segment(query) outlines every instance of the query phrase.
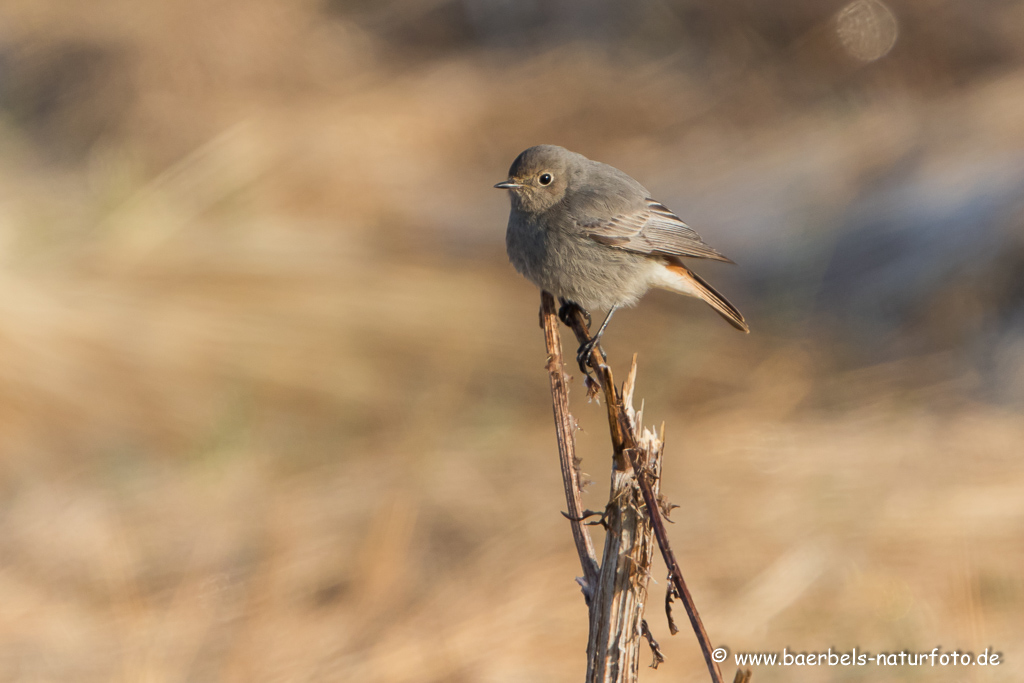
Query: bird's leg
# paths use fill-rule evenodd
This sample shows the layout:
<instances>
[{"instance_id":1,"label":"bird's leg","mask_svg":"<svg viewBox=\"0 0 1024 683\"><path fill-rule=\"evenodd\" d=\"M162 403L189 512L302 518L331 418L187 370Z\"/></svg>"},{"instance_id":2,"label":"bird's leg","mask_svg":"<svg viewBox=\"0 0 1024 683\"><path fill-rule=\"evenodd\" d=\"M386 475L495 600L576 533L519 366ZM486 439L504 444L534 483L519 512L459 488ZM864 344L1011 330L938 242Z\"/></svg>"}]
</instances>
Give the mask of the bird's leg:
<instances>
[{"instance_id":1,"label":"bird's leg","mask_svg":"<svg viewBox=\"0 0 1024 683\"><path fill-rule=\"evenodd\" d=\"M574 311L578 309L585 318L588 331L592 323L591 316L588 311L578 304L565 298L559 297L559 301L561 305L558 312L559 319L568 327L572 327L571 317Z\"/></svg>"},{"instance_id":2,"label":"bird's leg","mask_svg":"<svg viewBox=\"0 0 1024 683\"><path fill-rule=\"evenodd\" d=\"M613 305L610 309L606 317L595 336L587 342L580 346L577 355L577 361L581 370L588 375L587 363L594 348L599 346L600 339L608 325L617 307Z\"/></svg>"}]
</instances>

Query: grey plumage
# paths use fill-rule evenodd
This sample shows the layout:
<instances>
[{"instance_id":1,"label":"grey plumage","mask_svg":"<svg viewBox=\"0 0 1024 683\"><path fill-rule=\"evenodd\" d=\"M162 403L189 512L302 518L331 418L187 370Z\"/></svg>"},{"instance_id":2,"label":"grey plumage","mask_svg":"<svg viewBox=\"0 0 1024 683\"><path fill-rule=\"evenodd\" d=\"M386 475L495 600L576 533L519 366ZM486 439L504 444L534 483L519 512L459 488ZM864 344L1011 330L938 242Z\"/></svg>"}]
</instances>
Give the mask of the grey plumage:
<instances>
[{"instance_id":1,"label":"grey plumage","mask_svg":"<svg viewBox=\"0 0 1024 683\"><path fill-rule=\"evenodd\" d=\"M732 261L704 243L698 234L662 204L648 197L644 201L644 206L611 218L590 223L579 222L591 238L604 244L643 254L705 258L728 262Z\"/></svg>"},{"instance_id":2,"label":"grey plumage","mask_svg":"<svg viewBox=\"0 0 1024 683\"><path fill-rule=\"evenodd\" d=\"M737 329L749 331L742 315L723 297L682 263L681 256L732 262L702 241L701 237L669 209L652 198L646 188L622 171L557 146L541 145L526 149L511 165L508 180L494 186L509 190L512 204L506 236L507 251L513 267L539 287L587 309L598 308L610 310L635 303L652 286L703 299Z\"/></svg>"}]
</instances>

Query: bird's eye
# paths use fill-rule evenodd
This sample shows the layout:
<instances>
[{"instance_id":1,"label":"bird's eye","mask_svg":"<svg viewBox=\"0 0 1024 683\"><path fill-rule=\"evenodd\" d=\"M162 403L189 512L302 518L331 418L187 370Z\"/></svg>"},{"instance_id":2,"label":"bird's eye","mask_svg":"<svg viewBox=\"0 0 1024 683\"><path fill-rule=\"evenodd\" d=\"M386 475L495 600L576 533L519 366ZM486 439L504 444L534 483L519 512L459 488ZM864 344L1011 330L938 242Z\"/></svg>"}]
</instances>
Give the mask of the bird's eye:
<instances>
[{"instance_id":1,"label":"bird's eye","mask_svg":"<svg viewBox=\"0 0 1024 683\"><path fill-rule=\"evenodd\" d=\"M539 181L541 185L549 185L552 181L552 177L550 173L544 173L539 177Z\"/></svg>"}]
</instances>

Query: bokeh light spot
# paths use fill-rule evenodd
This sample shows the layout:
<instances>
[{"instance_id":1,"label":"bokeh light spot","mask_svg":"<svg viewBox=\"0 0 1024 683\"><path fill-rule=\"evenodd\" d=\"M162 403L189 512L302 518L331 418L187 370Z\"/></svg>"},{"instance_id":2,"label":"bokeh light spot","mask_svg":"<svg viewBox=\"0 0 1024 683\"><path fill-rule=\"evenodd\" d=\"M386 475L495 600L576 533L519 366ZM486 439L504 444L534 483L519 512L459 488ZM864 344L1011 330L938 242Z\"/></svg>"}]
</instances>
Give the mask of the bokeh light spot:
<instances>
[{"instance_id":1,"label":"bokeh light spot","mask_svg":"<svg viewBox=\"0 0 1024 683\"><path fill-rule=\"evenodd\" d=\"M836 30L841 43L845 51L854 58L866 62L874 61L886 55L895 44L899 31L898 25L894 14L886 5L878 0L856 0L843 8L837 15Z\"/></svg>"}]
</instances>

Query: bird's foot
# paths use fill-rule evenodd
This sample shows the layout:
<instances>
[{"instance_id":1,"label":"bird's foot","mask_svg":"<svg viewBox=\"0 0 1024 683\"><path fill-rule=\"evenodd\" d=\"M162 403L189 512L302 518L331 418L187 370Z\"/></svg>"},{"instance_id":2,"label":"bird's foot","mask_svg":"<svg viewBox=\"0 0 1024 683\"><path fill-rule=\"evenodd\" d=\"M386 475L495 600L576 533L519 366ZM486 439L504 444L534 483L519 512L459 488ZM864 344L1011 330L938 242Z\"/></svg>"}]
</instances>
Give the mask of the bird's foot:
<instances>
[{"instance_id":1,"label":"bird's foot","mask_svg":"<svg viewBox=\"0 0 1024 683\"><path fill-rule=\"evenodd\" d=\"M599 347L599 337L594 337L580 346L578 350L576 359L581 371L585 374L589 375L589 370L588 366L590 358L594 349Z\"/></svg>"},{"instance_id":2,"label":"bird's foot","mask_svg":"<svg viewBox=\"0 0 1024 683\"><path fill-rule=\"evenodd\" d=\"M559 298L561 305L558 312L559 319L568 327L572 328L572 317L575 311L579 311L584 317L588 331L592 323L591 316L588 311L578 304L563 298Z\"/></svg>"}]
</instances>

